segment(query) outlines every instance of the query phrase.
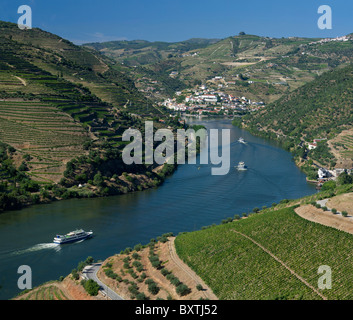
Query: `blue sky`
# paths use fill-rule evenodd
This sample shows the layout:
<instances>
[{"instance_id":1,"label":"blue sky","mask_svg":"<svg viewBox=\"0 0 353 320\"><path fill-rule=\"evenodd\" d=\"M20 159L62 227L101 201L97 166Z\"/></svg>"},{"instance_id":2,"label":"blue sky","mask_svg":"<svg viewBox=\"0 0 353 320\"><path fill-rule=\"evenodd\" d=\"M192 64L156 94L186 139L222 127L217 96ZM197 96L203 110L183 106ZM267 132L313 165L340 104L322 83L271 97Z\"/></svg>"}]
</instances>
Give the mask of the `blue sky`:
<instances>
[{"instance_id":1,"label":"blue sky","mask_svg":"<svg viewBox=\"0 0 353 320\"><path fill-rule=\"evenodd\" d=\"M334 37L348 34L353 32L353 1L343 0L233 0L116 0L0 0L0 20L16 22L20 15L16 13L19 6L25 4L31 6L33 14L33 27L38 27L70 40L78 44L86 42L98 42L124 39L128 40L141 39L152 41L179 41L191 38L223 38L237 34L241 31L251 34L274 37L302 36L307 37ZM317 12L320 5L330 5L333 13L333 30L320 30L316 24L320 16Z\"/></svg>"}]
</instances>

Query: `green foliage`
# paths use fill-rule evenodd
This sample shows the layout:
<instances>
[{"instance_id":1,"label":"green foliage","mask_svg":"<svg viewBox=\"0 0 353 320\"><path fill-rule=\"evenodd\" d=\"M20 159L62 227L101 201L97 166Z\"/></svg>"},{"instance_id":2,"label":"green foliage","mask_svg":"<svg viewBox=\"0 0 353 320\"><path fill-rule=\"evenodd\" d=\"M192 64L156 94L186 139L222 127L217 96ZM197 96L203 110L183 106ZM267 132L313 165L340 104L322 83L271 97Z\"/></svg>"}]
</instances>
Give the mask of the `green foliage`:
<instances>
[{"instance_id":1,"label":"green foliage","mask_svg":"<svg viewBox=\"0 0 353 320\"><path fill-rule=\"evenodd\" d=\"M191 291L191 289L184 284L180 284L176 287L176 291L178 295L183 296L184 296L190 293Z\"/></svg>"},{"instance_id":2,"label":"green foliage","mask_svg":"<svg viewBox=\"0 0 353 320\"><path fill-rule=\"evenodd\" d=\"M78 269L73 269L71 272L71 274L74 280L78 280L79 278L79 274L77 270Z\"/></svg>"},{"instance_id":3,"label":"green foliage","mask_svg":"<svg viewBox=\"0 0 353 320\"><path fill-rule=\"evenodd\" d=\"M98 284L98 283L91 279L87 280L82 280L81 283L88 294L92 296L97 296L99 291L100 287Z\"/></svg>"},{"instance_id":4,"label":"green foliage","mask_svg":"<svg viewBox=\"0 0 353 320\"><path fill-rule=\"evenodd\" d=\"M353 244L353 238L350 234L303 219L296 214L291 207L275 211L270 211L261 215L253 215L246 219L224 225L220 225L200 231L185 233L177 236L175 243L178 255L208 284L219 299L273 299L277 297L285 297L289 299L322 299L318 295L297 278L260 247L244 236L249 237L265 248L308 282L312 287L317 287L318 279L318 267L324 262L330 266L337 282L331 289L321 293L329 299L349 299L353 297L352 291L353 275L353 254L351 248ZM337 243L341 244L337 251Z\"/></svg>"},{"instance_id":5,"label":"green foliage","mask_svg":"<svg viewBox=\"0 0 353 320\"><path fill-rule=\"evenodd\" d=\"M346 171L342 172L344 173L341 173L337 179L337 183L340 185L352 184L353 183L353 179L352 175L348 175Z\"/></svg>"},{"instance_id":6,"label":"green foliage","mask_svg":"<svg viewBox=\"0 0 353 320\"><path fill-rule=\"evenodd\" d=\"M196 288L198 291L202 291L203 289L202 285L201 284L197 284Z\"/></svg>"},{"instance_id":7,"label":"green foliage","mask_svg":"<svg viewBox=\"0 0 353 320\"><path fill-rule=\"evenodd\" d=\"M325 182L322 187L321 190L322 191L326 191L335 190L336 186L336 182L332 180Z\"/></svg>"}]
</instances>

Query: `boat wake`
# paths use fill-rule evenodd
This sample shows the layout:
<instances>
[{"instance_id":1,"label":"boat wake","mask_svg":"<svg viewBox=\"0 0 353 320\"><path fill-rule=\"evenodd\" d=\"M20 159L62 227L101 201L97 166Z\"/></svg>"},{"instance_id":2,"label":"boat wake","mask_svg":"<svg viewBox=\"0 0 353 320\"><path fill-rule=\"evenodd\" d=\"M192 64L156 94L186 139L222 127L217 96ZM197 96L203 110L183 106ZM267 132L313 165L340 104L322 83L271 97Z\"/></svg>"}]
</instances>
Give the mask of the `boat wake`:
<instances>
[{"instance_id":1,"label":"boat wake","mask_svg":"<svg viewBox=\"0 0 353 320\"><path fill-rule=\"evenodd\" d=\"M21 255L27 253L39 251L44 250L49 250L51 249L56 251L60 251L61 248L59 244L51 243L41 243L43 244L38 244L26 249L18 250L13 252L12 255Z\"/></svg>"}]
</instances>

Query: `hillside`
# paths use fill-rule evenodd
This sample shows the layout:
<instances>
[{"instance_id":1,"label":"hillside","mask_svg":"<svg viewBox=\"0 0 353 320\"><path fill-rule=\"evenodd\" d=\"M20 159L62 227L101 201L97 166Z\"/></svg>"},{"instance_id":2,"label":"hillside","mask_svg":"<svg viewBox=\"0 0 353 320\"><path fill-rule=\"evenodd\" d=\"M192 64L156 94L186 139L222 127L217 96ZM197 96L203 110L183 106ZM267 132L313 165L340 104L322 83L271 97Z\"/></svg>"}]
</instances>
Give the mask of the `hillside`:
<instances>
[{"instance_id":1,"label":"hillside","mask_svg":"<svg viewBox=\"0 0 353 320\"><path fill-rule=\"evenodd\" d=\"M126 143L121 141L121 136L125 129L132 127L143 130L144 126L141 118L150 119L164 117L161 109L156 107L135 87L134 82L115 66L95 52L74 45L68 41L39 29L20 30L16 24L1 22L0 27L0 140L4 145L1 160L1 169L4 178L1 182L2 196L0 206L0 210L17 208L21 205L72 197L83 197L124 193L157 185L162 181L163 177L152 172L155 166L125 166L121 159L121 152ZM179 126L167 118L166 125ZM27 186L28 181L35 183L37 187L33 188ZM85 186L78 190L80 184ZM163 175L170 169L165 169Z\"/></svg>"},{"instance_id":2,"label":"hillside","mask_svg":"<svg viewBox=\"0 0 353 320\"><path fill-rule=\"evenodd\" d=\"M152 239L148 245L137 244L134 248L127 248L119 254L109 257L105 261L101 263L96 276L107 286L125 300L199 300L208 299L217 300L217 298L206 284L185 264L179 259L175 252L174 239L170 234L166 234L156 239ZM87 262L80 262L77 267L71 274L57 281L52 281L39 286L23 293L14 299L19 300L98 300L102 299L102 294L96 291L90 296L84 288L84 282L82 282L83 269L87 264Z\"/></svg>"},{"instance_id":3,"label":"hillside","mask_svg":"<svg viewBox=\"0 0 353 320\"><path fill-rule=\"evenodd\" d=\"M206 282L220 299L302 299L306 300L327 299L352 299L352 264L353 256L350 248L353 243L352 235L338 230L305 220L297 215L292 208L277 210L268 210L264 213L252 215L247 218L198 231L179 235L176 239L176 246L178 255ZM329 265L332 271L332 289L328 290L318 289L318 281L321 276L318 272L320 265Z\"/></svg>"},{"instance_id":4,"label":"hillside","mask_svg":"<svg viewBox=\"0 0 353 320\"><path fill-rule=\"evenodd\" d=\"M222 76L224 80L222 90L237 96L245 96L254 100L269 102L274 101L286 93L292 91L313 80L319 75L338 66L352 61L352 52L353 44L352 37L348 37L348 41L323 42L319 39L301 38L296 37L279 39L252 35L240 35L223 39L214 43L210 42L188 51L176 51L172 53L162 54L156 59L148 59L137 65L136 69L138 76L131 73L135 80L140 79L140 88L154 88L159 94L150 96L158 97L163 94L160 88L173 87L165 83L153 84L158 79L150 74L168 76L176 72L170 79L180 81L188 86L192 86L209 81L216 76ZM122 41L120 42L104 43L87 46L97 49L104 54L119 62L123 62L129 59L135 60L136 56L141 56L141 50L148 56L152 52L164 52L165 48L159 43L152 44L141 41Z\"/></svg>"},{"instance_id":5,"label":"hillside","mask_svg":"<svg viewBox=\"0 0 353 320\"><path fill-rule=\"evenodd\" d=\"M123 41L115 41L100 43L90 43L84 44L84 46L99 51L107 56L115 59L118 61L130 66L137 65L144 65L158 62L163 59L171 57L175 55L180 55L191 50L200 49L216 42L220 39L205 39L195 38L179 42L160 42L162 41L151 42L143 40Z\"/></svg>"},{"instance_id":6,"label":"hillside","mask_svg":"<svg viewBox=\"0 0 353 320\"><path fill-rule=\"evenodd\" d=\"M353 97L353 66L349 65L325 73L314 80L291 93L285 95L274 103L268 105L265 110L245 116L244 118L235 120L235 125L242 125L248 128L252 133L263 136L284 141L287 148L302 149L296 146L302 141L312 142L315 139L333 139L344 130L351 129L353 124L353 116L351 108L351 104ZM319 147L308 154L321 164L335 166L337 159L329 150L325 141ZM337 141L334 146L347 145L346 150L350 144L350 136L346 134L344 139ZM347 152L346 158L351 155Z\"/></svg>"}]
</instances>

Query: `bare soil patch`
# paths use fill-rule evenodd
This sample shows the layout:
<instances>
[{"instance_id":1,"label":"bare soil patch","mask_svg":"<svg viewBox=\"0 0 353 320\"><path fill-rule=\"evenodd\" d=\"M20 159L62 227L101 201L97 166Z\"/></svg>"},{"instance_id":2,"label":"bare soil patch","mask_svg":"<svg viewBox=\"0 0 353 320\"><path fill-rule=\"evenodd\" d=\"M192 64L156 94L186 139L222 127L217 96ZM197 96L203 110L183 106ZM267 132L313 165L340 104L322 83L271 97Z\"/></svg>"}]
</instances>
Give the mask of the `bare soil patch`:
<instances>
[{"instance_id":1,"label":"bare soil patch","mask_svg":"<svg viewBox=\"0 0 353 320\"><path fill-rule=\"evenodd\" d=\"M295 212L301 217L310 221L322 224L323 225L335 228L342 231L353 234L353 220L349 219L337 214L333 214L332 212L319 209L312 205L305 205L295 209ZM330 207L329 203L327 207Z\"/></svg>"},{"instance_id":2,"label":"bare soil patch","mask_svg":"<svg viewBox=\"0 0 353 320\"><path fill-rule=\"evenodd\" d=\"M217 298L209 287L176 255L174 244L174 237L170 237L168 241L164 243L160 242L156 243L154 251L159 257L159 259L162 263L160 268L154 268L149 259L150 251L149 247L143 249L138 252L134 251L129 254L122 254L116 255L105 260L101 268L98 272L98 277L113 290L126 300L132 299L131 293L128 288L132 283L136 284L140 293L144 293L146 297L151 300L159 299L190 300L209 299L216 300ZM188 286L191 290L189 294L182 296L178 295L175 287L161 272L163 268L168 270L184 284ZM160 289L158 294L154 295L149 292L148 285L144 282L148 279L152 279ZM111 269L120 277L120 281L110 278L106 275L104 265L112 265ZM128 271L124 266L124 261L127 257L131 258L129 263L134 272L135 278ZM143 265L143 271L137 271L133 264L134 261L138 261ZM133 259L133 253L137 253L141 258L137 260ZM200 284L204 290L199 290L195 287ZM144 279L140 281L142 273L146 275Z\"/></svg>"},{"instance_id":3,"label":"bare soil patch","mask_svg":"<svg viewBox=\"0 0 353 320\"><path fill-rule=\"evenodd\" d=\"M348 215L349 215L353 216L353 193L347 193L332 198L327 202L327 206L330 208L334 208L341 212L343 211L347 211Z\"/></svg>"},{"instance_id":4,"label":"bare soil patch","mask_svg":"<svg viewBox=\"0 0 353 320\"><path fill-rule=\"evenodd\" d=\"M80 280L76 281L72 279L71 275L69 275L62 281L53 281L40 286L35 288L24 294L13 299L16 300L101 300L105 299L100 293L96 296L90 296L80 284Z\"/></svg>"}]
</instances>

